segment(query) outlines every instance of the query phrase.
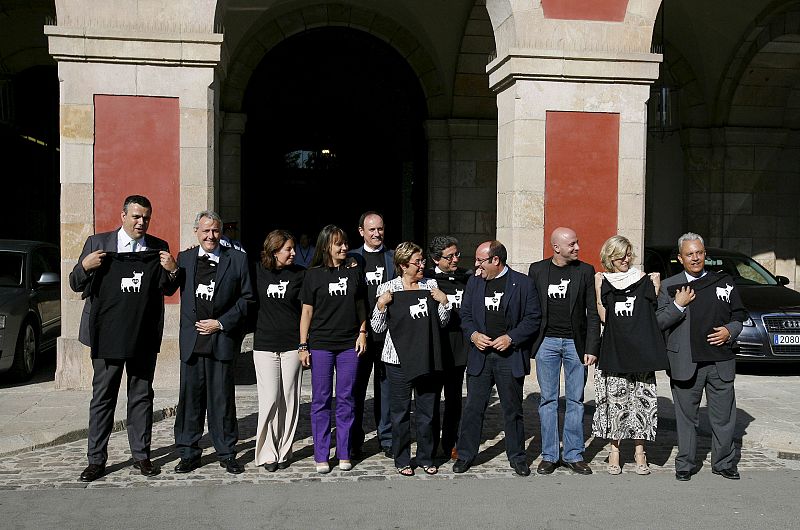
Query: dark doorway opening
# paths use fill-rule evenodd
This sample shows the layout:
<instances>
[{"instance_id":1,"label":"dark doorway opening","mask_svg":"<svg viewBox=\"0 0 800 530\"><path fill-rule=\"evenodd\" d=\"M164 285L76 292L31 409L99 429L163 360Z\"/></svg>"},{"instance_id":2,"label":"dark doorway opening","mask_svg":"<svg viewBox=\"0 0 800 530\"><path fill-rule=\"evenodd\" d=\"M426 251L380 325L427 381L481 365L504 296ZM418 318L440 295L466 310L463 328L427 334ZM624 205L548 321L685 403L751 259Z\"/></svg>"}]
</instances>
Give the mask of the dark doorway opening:
<instances>
[{"instance_id":1,"label":"dark doorway opening","mask_svg":"<svg viewBox=\"0 0 800 530\"><path fill-rule=\"evenodd\" d=\"M384 213L388 247L408 238L424 244L427 203L427 157L424 130L426 103L417 76L403 58L386 43L366 33L348 28L319 28L289 38L271 50L253 74L243 103L248 122L242 141L242 242L252 253L261 247L266 233L275 228L286 228L297 235L308 233L313 241L321 227L333 222L349 233L351 247L361 246L357 226L360 213L371 209Z\"/></svg>"}]
</instances>

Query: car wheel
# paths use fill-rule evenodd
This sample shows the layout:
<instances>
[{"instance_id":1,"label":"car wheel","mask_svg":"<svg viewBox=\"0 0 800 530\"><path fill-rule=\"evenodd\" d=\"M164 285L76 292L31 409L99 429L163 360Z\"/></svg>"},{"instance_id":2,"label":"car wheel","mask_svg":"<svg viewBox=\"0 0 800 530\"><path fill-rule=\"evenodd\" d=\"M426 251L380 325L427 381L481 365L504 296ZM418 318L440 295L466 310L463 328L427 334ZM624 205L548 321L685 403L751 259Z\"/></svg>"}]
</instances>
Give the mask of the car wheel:
<instances>
[{"instance_id":1,"label":"car wheel","mask_svg":"<svg viewBox=\"0 0 800 530\"><path fill-rule=\"evenodd\" d=\"M14 359L10 372L11 377L18 381L23 381L29 379L33 373L38 353L38 336L34 327L30 321L26 321L23 326L17 341Z\"/></svg>"}]
</instances>

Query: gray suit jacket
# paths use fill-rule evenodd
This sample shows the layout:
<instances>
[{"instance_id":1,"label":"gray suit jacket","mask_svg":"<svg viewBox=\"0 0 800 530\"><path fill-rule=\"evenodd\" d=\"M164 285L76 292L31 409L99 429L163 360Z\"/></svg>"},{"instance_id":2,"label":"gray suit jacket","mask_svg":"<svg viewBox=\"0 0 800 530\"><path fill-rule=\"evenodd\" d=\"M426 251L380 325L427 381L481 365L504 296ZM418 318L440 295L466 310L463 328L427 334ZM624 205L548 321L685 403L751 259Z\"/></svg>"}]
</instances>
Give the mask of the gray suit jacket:
<instances>
[{"instance_id":1,"label":"gray suit jacket","mask_svg":"<svg viewBox=\"0 0 800 530\"><path fill-rule=\"evenodd\" d=\"M690 334L690 321L691 303L681 312L674 303L674 299L668 295L667 289L671 286L687 283L685 273L681 272L662 281L658 299L658 307L656 313L658 323L665 335L669 363L670 367L669 374L671 378L680 381L685 381L694 377L698 365L692 361ZM735 359L724 361L716 361L719 376L724 381L733 381L735 376ZM725 324L731 336L730 341L734 340L742 331L742 322L733 321Z\"/></svg>"},{"instance_id":2,"label":"gray suit jacket","mask_svg":"<svg viewBox=\"0 0 800 530\"><path fill-rule=\"evenodd\" d=\"M83 344L91 347L91 341L89 329L89 323L92 301L89 291L93 274L84 270L82 262L87 255L98 250L117 252L117 240L119 228L113 231L100 233L88 237L76 264L69 276L69 283L73 291L82 293L82 297L85 301L83 312L81 316L79 332L79 341ZM167 242L147 233L145 240L148 249L170 251ZM177 282L171 282L165 290L165 294L170 295L177 290ZM161 310L162 314L159 323L159 335L163 334L163 297L162 299ZM146 353L158 353L156 352L142 352Z\"/></svg>"}]
</instances>

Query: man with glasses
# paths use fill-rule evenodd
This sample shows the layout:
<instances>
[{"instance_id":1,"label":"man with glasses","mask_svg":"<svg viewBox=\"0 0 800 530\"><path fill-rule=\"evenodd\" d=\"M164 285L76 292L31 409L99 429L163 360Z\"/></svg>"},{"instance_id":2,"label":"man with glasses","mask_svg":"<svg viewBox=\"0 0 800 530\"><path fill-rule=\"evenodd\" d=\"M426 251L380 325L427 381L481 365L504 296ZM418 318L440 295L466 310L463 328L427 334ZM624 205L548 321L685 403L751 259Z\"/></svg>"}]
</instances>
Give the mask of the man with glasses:
<instances>
[{"instance_id":1,"label":"man with glasses","mask_svg":"<svg viewBox=\"0 0 800 530\"><path fill-rule=\"evenodd\" d=\"M542 444L542 459L537 468L538 474L551 474L562 463L576 473L583 475L591 474L592 470L584 460L583 398L588 365L596 363L600 342L600 322L596 304L593 267L578 260L579 247L577 234L570 228L558 227L551 234L552 257L532 264L529 269L529 275L536 284L543 314L540 333L534 344L537 380L541 390L539 409ZM566 407L563 430L563 455L559 450L558 405L562 365L564 372Z\"/></svg>"},{"instance_id":2,"label":"man with glasses","mask_svg":"<svg viewBox=\"0 0 800 530\"><path fill-rule=\"evenodd\" d=\"M531 279L506 266L507 252L501 242L493 240L482 243L475 252L475 274L470 277L465 287L460 313L464 335L470 342L467 363L467 399L461 422L461 429L457 444L458 458L453 467L454 473L462 473L468 470L478 452L484 417L491 393L492 387L496 385L501 407L503 411L506 452L512 468L521 477L531 473L525 456L522 400L524 376L530 373L530 356L532 343L538 332L541 314L536 286Z\"/></svg>"},{"instance_id":3,"label":"man with glasses","mask_svg":"<svg viewBox=\"0 0 800 530\"><path fill-rule=\"evenodd\" d=\"M445 406L441 420L441 447L445 457L457 459L457 453L455 449L462 409L462 396L467 357L466 345L461 328L460 308L466 284L472 272L458 266L460 259L459 243L456 238L449 236L435 236L429 246L429 255L434 266L425 270L425 276L436 280L439 287L448 297L448 305L451 309L449 323L442 331L442 353L443 361L442 386L445 402ZM435 423L438 432L439 419L437 416Z\"/></svg>"}]
</instances>

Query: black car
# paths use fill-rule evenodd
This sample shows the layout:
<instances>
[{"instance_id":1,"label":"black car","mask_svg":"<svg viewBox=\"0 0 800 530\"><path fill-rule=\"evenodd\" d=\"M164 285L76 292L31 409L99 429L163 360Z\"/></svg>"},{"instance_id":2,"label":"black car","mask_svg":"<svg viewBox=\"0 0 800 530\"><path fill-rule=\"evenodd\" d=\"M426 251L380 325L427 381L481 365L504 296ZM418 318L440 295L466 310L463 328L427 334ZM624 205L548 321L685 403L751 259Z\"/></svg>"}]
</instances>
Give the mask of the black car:
<instances>
[{"instance_id":1,"label":"black car","mask_svg":"<svg viewBox=\"0 0 800 530\"><path fill-rule=\"evenodd\" d=\"M768 361L772 362L791 361L800 361L800 293L786 287L790 280L783 276L774 276L757 262L742 253L716 248L706 247L705 269L727 273L733 277L743 302L749 313L749 318L745 321L742 333L736 338L735 349L738 361ZM677 252L675 247L655 246L645 248L644 267L646 272L659 272L664 279L681 271L683 267L677 260Z\"/></svg>"},{"instance_id":2,"label":"black car","mask_svg":"<svg viewBox=\"0 0 800 530\"><path fill-rule=\"evenodd\" d=\"M40 350L53 345L60 334L61 319L60 310L60 252L57 246L42 242L15 240L0 240L0 373L7 372L14 380L26 380L32 375Z\"/></svg>"}]
</instances>

